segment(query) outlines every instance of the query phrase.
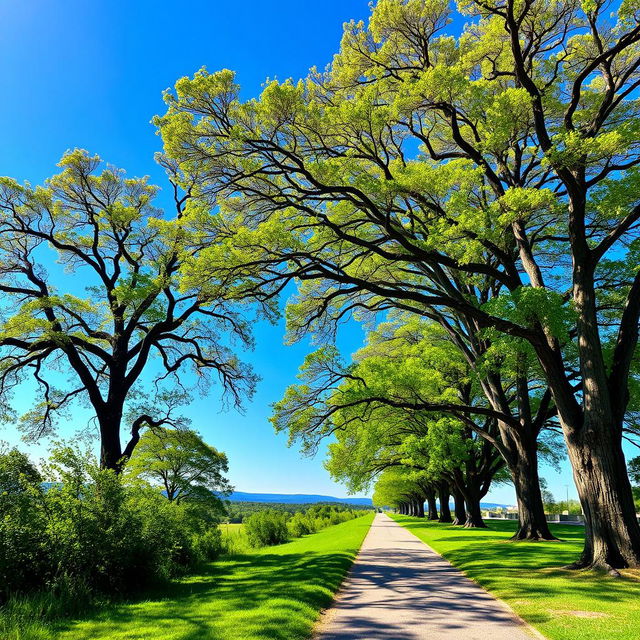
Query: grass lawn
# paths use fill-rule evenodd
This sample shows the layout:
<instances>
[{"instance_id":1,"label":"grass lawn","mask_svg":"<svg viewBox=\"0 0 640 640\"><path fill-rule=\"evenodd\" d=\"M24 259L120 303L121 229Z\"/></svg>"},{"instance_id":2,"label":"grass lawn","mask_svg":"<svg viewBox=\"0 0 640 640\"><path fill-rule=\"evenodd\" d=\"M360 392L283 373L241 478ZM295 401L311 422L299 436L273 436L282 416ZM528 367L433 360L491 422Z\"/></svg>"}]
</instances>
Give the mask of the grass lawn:
<instances>
[{"instance_id":1,"label":"grass lawn","mask_svg":"<svg viewBox=\"0 0 640 640\"><path fill-rule=\"evenodd\" d=\"M51 637L60 640L189 640L300 640L309 636L319 611L331 603L332 597L352 563L373 518L371 514L336 525L286 544L227 557L211 564L207 572L178 582L169 590L155 598L111 606L91 617L63 625Z\"/></svg>"},{"instance_id":2,"label":"grass lawn","mask_svg":"<svg viewBox=\"0 0 640 640\"><path fill-rule=\"evenodd\" d=\"M234 555L247 553L251 551L251 549L242 523L231 523L229 524L221 524L220 529L222 533L223 548L227 554Z\"/></svg>"},{"instance_id":3,"label":"grass lawn","mask_svg":"<svg viewBox=\"0 0 640 640\"><path fill-rule=\"evenodd\" d=\"M488 521L490 530L461 528L394 514L394 519L448 559L451 563L492 593L507 602L519 615L551 640L638 640L640 636L640 571L623 571L623 578L615 579L603 573L569 571L558 568L575 560L582 548L583 528L569 525L551 525L552 532L565 542L507 542L515 529L515 523L507 521Z\"/></svg>"}]
</instances>

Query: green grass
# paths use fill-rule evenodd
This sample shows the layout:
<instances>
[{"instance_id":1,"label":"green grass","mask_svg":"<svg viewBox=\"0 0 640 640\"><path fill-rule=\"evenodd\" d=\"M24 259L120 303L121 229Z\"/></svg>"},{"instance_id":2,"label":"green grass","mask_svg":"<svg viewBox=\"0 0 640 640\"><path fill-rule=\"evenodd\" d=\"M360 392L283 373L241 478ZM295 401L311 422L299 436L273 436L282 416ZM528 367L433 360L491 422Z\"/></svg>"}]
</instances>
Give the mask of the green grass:
<instances>
[{"instance_id":1,"label":"green grass","mask_svg":"<svg viewBox=\"0 0 640 640\"><path fill-rule=\"evenodd\" d=\"M353 561L373 518L371 514L334 526L286 544L224 558L210 565L205 573L179 581L163 593L145 600L109 606L98 613L85 619L61 624L47 635L39 635L37 639L76 640L249 640L298 640L308 637L321 609L327 607ZM18 640L31 640L27 635Z\"/></svg>"},{"instance_id":2,"label":"green grass","mask_svg":"<svg viewBox=\"0 0 640 640\"><path fill-rule=\"evenodd\" d=\"M515 529L515 523L490 521L488 530L478 529L465 529L409 517L394 515L394 519L404 526L493 594L507 602L520 616L551 640L638 640L640 636L640 571L623 571L623 578L612 578L605 573L568 571L560 568L576 559L582 549L583 528L569 525L552 525L552 532L564 542L508 542Z\"/></svg>"},{"instance_id":3,"label":"green grass","mask_svg":"<svg viewBox=\"0 0 640 640\"><path fill-rule=\"evenodd\" d=\"M248 539L244 530L244 527L242 523L221 524L220 526L222 537L223 548L225 554L238 555L236 554L247 553L251 551Z\"/></svg>"}]
</instances>

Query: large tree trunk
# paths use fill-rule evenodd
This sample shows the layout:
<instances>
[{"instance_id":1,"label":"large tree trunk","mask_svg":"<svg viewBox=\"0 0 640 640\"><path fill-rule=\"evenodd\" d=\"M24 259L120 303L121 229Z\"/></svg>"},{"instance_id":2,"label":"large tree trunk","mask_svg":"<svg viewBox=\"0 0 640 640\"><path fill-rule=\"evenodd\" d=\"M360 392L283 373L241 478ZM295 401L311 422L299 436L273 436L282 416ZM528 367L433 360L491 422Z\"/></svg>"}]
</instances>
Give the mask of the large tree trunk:
<instances>
[{"instance_id":1,"label":"large tree trunk","mask_svg":"<svg viewBox=\"0 0 640 640\"><path fill-rule=\"evenodd\" d=\"M100 457L100 465L102 469L108 469L116 471L119 474L122 469L122 450L120 438L120 434L121 414L118 416L110 416L98 417L100 429L101 448Z\"/></svg>"},{"instance_id":2,"label":"large tree trunk","mask_svg":"<svg viewBox=\"0 0 640 640\"><path fill-rule=\"evenodd\" d=\"M631 567L640 567L640 527L637 521L630 483L621 444L609 435L606 429L590 429L585 425L567 444L575 481L585 517L585 546L580 559L573 566L577 568L603 568L609 570Z\"/></svg>"},{"instance_id":3,"label":"large tree trunk","mask_svg":"<svg viewBox=\"0 0 640 640\"><path fill-rule=\"evenodd\" d=\"M558 388L556 403L559 409L575 482L585 517L585 546L581 557L575 566L582 567L604 568L616 573L619 568L640 567L640 527L637 522L631 489L622 448L622 428L627 406L629 368L624 363L625 358L631 358L637 343L637 312L631 307L625 309L625 314L630 313L629 335L619 334L612 367L618 374L609 380L605 357L600 338L594 275L595 265L581 226L570 227L573 253L573 300L577 318L577 341L582 381L581 394L581 415L566 401L570 398ZM584 193L571 194L570 215L579 221L584 220L586 203Z\"/></svg>"},{"instance_id":4,"label":"large tree trunk","mask_svg":"<svg viewBox=\"0 0 640 640\"><path fill-rule=\"evenodd\" d=\"M518 442L518 454L515 463L509 467L514 484L518 505L519 527L511 540L557 540L550 530L545 516L538 471L537 450L535 439L533 437L531 442Z\"/></svg>"},{"instance_id":5,"label":"large tree trunk","mask_svg":"<svg viewBox=\"0 0 640 640\"><path fill-rule=\"evenodd\" d=\"M453 489L455 518L452 525L464 525L466 521L466 513L464 497L462 493L458 488L454 487Z\"/></svg>"},{"instance_id":6,"label":"large tree trunk","mask_svg":"<svg viewBox=\"0 0 640 640\"><path fill-rule=\"evenodd\" d=\"M439 521L442 523L452 523L452 518L451 513L449 505L449 499L450 495L448 486L444 483L441 483L439 487L439 498L440 514Z\"/></svg>"},{"instance_id":7,"label":"large tree trunk","mask_svg":"<svg viewBox=\"0 0 640 640\"><path fill-rule=\"evenodd\" d=\"M422 498L417 501L417 517L424 518L425 516L424 504L424 500Z\"/></svg>"},{"instance_id":8,"label":"large tree trunk","mask_svg":"<svg viewBox=\"0 0 640 640\"><path fill-rule=\"evenodd\" d=\"M438 513L436 500L435 491L432 491L427 494L428 514L428 520L438 520Z\"/></svg>"},{"instance_id":9,"label":"large tree trunk","mask_svg":"<svg viewBox=\"0 0 640 640\"><path fill-rule=\"evenodd\" d=\"M466 512L466 520L464 526L466 528L487 528L487 527L482 517L481 511L480 498L478 491L473 487L467 487L464 496L465 496Z\"/></svg>"}]
</instances>

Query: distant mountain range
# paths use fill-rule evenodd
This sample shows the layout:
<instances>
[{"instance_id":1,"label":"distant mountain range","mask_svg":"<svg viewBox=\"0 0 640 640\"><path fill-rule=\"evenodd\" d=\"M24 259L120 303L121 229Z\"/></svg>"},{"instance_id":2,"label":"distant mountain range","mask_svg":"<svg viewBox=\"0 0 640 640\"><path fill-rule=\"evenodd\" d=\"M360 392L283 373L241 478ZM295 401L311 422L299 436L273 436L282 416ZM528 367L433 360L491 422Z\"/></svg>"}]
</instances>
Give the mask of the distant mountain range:
<instances>
[{"instance_id":1,"label":"distant mountain range","mask_svg":"<svg viewBox=\"0 0 640 640\"><path fill-rule=\"evenodd\" d=\"M372 506L372 499L364 497L357 497L339 498L332 496L312 494L298 494L252 493L235 491L225 499L235 502L250 502L294 504L337 503L370 506ZM481 502L481 508L489 510L497 508L507 508L509 505ZM46 490L58 483L44 482L43 485ZM449 505L453 509L453 502Z\"/></svg>"},{"instance_id":2,"label":"distant mountain range","mask_svg":"<svg viewBox=\"0 0 640 640\"><path fill-rule=\"evenodd\" d=\"M301 504L327 502L360 505L372 506L372 502L370 498L360 498L356 497L350 498L339 498L331 496L311 494L282 494L260 493L251 493L235 491L225 499L236 502L253 502L274 503Z\"/></svg>"}]
</instances>

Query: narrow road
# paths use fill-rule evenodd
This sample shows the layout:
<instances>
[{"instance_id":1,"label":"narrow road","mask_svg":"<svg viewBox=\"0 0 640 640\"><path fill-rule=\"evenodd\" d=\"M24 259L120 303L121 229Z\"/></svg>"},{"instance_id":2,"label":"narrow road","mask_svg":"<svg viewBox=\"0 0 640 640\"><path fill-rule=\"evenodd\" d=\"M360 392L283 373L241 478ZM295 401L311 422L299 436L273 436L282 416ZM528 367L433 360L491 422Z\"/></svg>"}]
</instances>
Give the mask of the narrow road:
<instances>
[{"instance_id":1,"label":"narrow road","mask_svg":"<svg viewBox=\"0 0 640 640\"><path fill-rule=\"evenodd\" d=\"M506 605L489 594L465 576L406 529L384 514L377 514L350 573L333 607L326 612L316 634L316 640L419 640L530 640L542 637L522 623Z\"/></svg>"}]
</instances>

